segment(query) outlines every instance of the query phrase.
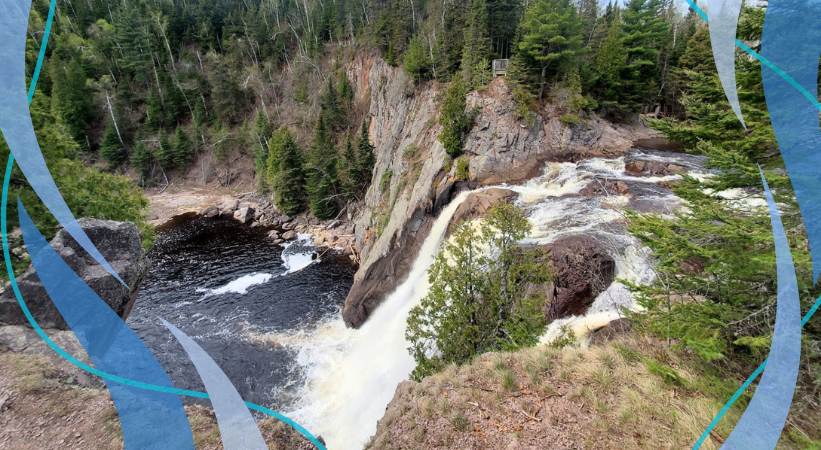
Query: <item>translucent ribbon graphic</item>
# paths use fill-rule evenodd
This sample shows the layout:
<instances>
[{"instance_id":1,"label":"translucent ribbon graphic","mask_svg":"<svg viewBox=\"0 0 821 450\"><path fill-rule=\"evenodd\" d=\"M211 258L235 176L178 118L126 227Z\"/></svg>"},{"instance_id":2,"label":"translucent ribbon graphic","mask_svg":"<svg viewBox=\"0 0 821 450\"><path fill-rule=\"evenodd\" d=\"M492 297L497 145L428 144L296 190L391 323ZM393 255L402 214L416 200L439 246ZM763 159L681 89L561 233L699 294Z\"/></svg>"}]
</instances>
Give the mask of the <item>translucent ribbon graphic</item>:
<instances>
[{"instance_id":1,"label":"translucent ribbon graphic","mask_svg":"<svg viewBox=\"0 0 821 450\"><path fill-rule=\"evenodd\" d=\"M24 175L33 189L56 219L84 250L121 283L125 283L98 250L79 225L59 191L47 167L35 135L28 107L25 78L25 49L30 8L31 4L29 0L0 0L0 62L0 125L3 136ZM41 56L45 53L42 47Z\"/></svg>"},{"instance_id":2,"label":"translucent ribbon graphic","mask_svg":"<svg viewBox=\"0 0 821 450\"><path fill-rule=\"evenodd\" d=\"M172 324L161 319L163 323L175 337L188 355L195 367L209 395L214 412L217 419L221 437L225 450L267 450L267 446L259 431L254 420L240 395L226 375L212 358L191 338Z\"/></svg>"},{"instance_id":3,"label":"translucent ribbon graphic","mask_svg":"<svg viewBox=\"0 0 821 450\"><path fill-rule=\"evenodd\" d=\"M709 28L712 51L719 78L728 101L732 109L744 128L746 128L740 107L736 85L735 68L735 40L738 20L742 4L742 0L709 0L708 5Z\"/></svg>"},{"instance_id":4,"label":"translucent ribbon graphic","mask_svg":"<svg viewBox=\"0 0 821 450\"><path fill-rule=\"evenodd\" d=\"M96 368L122 377L135 377L148 383L170 387L174 386L160 365L138 337L120 318L66 263L39 232L21 202L18 202L19 218L25 244L31 256L31 261L42 284L52 301L87 353ZM142 390L135 387L105 380L119 415L126 448L141 449L194 449L193 439L182 403L176 395Z\"/></svg>"}]
</instances>

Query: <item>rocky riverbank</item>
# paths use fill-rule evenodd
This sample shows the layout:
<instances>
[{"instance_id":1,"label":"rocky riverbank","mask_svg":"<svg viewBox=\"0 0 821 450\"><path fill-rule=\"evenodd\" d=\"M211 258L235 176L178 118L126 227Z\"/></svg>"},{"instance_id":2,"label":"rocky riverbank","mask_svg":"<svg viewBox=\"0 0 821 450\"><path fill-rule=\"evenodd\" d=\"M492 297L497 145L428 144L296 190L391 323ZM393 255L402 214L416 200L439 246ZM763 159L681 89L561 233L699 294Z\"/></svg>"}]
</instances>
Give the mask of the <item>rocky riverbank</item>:
<instances>
[{"instance_id":1,"label":"rocky riverbank","mask_svg":"<svg viewBox=\"0 0 821 450\"><path fill-rule=\"evenodd\" d=\"M345 214L338 219L321 221L305 213L294 216L290 216L280 213L267 197L253 192L241 193L213 189L193 188L178 188L176 192L148 192L150 223L160 231L169 229L183 222L197 218L232 218L241 224L256 228L260 227L268 231L269 238L279 245L296 239L303 234L311 235L315 245L347 255L357 263L359 254L355 246L354 226Z\"/></svg>"}]
</instances>

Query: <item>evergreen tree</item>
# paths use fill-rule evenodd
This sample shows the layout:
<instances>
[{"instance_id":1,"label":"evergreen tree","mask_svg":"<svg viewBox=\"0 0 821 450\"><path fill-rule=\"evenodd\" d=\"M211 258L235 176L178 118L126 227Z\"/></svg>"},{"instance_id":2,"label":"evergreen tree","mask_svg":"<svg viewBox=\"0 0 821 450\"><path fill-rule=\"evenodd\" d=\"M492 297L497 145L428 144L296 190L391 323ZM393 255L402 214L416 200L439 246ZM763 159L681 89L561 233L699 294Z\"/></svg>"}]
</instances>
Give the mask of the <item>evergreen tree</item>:
<instances>
[{"instance_id":1,"label":"evergreen tree","mask_svg":"<svg viewBox=\"0 0 821 450\"><path fill-rule=\"evenodd\" d=\"M522 0L487 0L489 35L493 53L496 57L503 58L509 58L511 54L522 12Z\"/></svg>"},{"instance_id":2,"label":"evergreen tree","mask_svg":"<svg viewBox=\"0 0 821 450\"><path fill-rule=\"evenodd\" d=\"M475 88L487 83L490 62L491 48L488 30L488 12L485 0L471 0L467 12L464 43L461 65L464 78L469 88Z\"/></svg>"},{"instance_id":3,"label":"evergreen tree","mask_svg":"<svg viewBox=\"0 0 821 450\"><path fill-rule=\"evenodd\" d=\"M176 129L173 146L173 153L172 157L174 166L184 169L193 156L193 148L191 140L182 128L181 126Z\"/></svg>"},{"instance_id":4,"label":"evergreen tree","mask_svg":"<svg viewBox=\"0 0 821 450\"><path fill-rule=\"evenodd\" d=\"M173 148L166 134L161 131L159 138L159 146L156 153L156 158L163 170L171 170L174 166L174 153Z\"/></svg>"},{"instance_id":5,"label":"evergreen tree","mask_svg":"<svg viewBox=\"0 0 821 450\"><path fill-rule=\"evenodd\" d=\"M466 107L466 101L467 89L462 77L455 77L450 83L445 93L445 97L442 103L440 115L440 123L442 127L439 138L445 148L446 152L452 157L458 157L463 152L464 140L473 123L473 117L465 111Z\"/></svg>"},{"instance_id":6,"label":"evergreen tree","mask_svg":"<svg viewBox=\"0 0 821 450\"><path fill-rule=\"evenodd\" d=\"M373 170L375 163L374 147L370 142L368 133L367 120L362 124L356 155L356 167L355 178L358 184L361 189L367 189L371 182Z\"/></svg>"},{"instance_id":7,"label":"evergreen tree","mask_svg":"<svg viewBox=\"0 0 821 450\"><path fill-rule=\"evenodd\" d=\"M432 62L425 44L420 36L418 35L412 38L409 44L408 48L403 57L403 65L405 69L412 77L416 81L427 79L432 76Z\"/></svg>"},{"instance_id":8,"label":"evergreen tree","mask_svg":"<svg viewBox=\"0 0 821 450\"><path fill-rule=\"evenodd\" d=\"M270 148L267 169L268 179L274 195L274 202L279 210L285 214L292 215L299 213L304 209L306 196L305 191L305 179L301 152L288 130L283 128L273 134L269 144Z\"/></svg>"},{"instance_id":9,"label":"evergreen tree","mask_svg":"<svg viewBox=\"0 0 821 450\"><path fill-rule=\"evenodd\" d=\"M337 164L337 155L323 116L321 115L317 124L314 141L309 152L306 179L306 187L309 207L313 215L320 219L329 219L335 217L338 211L336 195L338 183L336 168Z\"/></svg>"},{"instance_id":10,"label":"evergreen tree","mask_svg":"<svg viewBox=\"0 0 821 450\"><path fill-rule=\"evenodd\" d=\"M166 123L165 114L163 110L162 101L157 90L152 88L146 102L146 125L151 128L156 129L163 127Z\"/></svg>"},{"instance_id":11,"label":"evergreen tree","mask_svg":"<svg viewBox=\"0 0 821 450\"><path fill-rule=\"evenodd\" d=\"M622 73L625 69L627 55L623 44L622 29L618 13L616 8L608 28L606 35L593 62L593 83L592 92L605 112L621 112L622 108L620 101L622 93Z\"/></svg>"},{"instance_id":12,"label":"evergreen tree","mask_svg":"<svg viewBox=\"0 0 821 450\"><path fill-rule=\"evenodd\" d=\"M338 164L337 173L341 175L341 181L340 183L343 193L348 200L355 200L359 191L359 185L357 177L357 168L358 162L357 157L350 134L347 134L345 142L344 149L342 153L342 157L337 160Z\"/></svg>"},{"instance_id":13,"label":"evergreen tree","mask_svg":"<svg viewBox=\"0 0 821 450\"><path fill-rule=\"evenodd\" d=\"M78 56L72 55L65 65L57 61L51 75L53 83L52 96L52 107L68 128L75 141L85 147L87 140L86 134L90 123L94 118L94 112L93 95L86 82L87 76Z\"/></svg>"},{"instance_id":14,"label":"evergreen tree","mask_svg":"<svg viewBox=\"0 0 821 450\"><path fill-rule=\"evenodd\" d=\"M270 123L262 112L258 111L255 123L255 129L256 143L254 152L255 172L258 187L263 188L266 186L265 179L269 150L269 141L272 135Z\"/></svg>"},{"instance_id":15,"label":"evergreen tree","mask_svg":"<svg viewBox=\"0 0 821 450\"><path fill-rule=\"evenodd\" d=\"M441 79L448 79L459 70L463 50L465 31L465 2L445 2L442 7L444 8L442 29L437 38L437 50L435 53L435 65L437 69L437 76Z\"/></svg>"},{"instance_id":16,"label":"evergreen tree","mask_svg":"<svg viewBox=\"0 0 821 450\"><path fill-rule=\"evenodd\" d=\"M535 343L544 325L544 298L527 295L529 285L546 283L550 279L544 265L539 263L539 253L532 251L522 251L517 244L528 232L530 225L523 212L511 204L502 203L492 208L478 231L472 225L464 223L458 226L451 239L447 242L429 270L430 289L426 297L410 311L407 323L406 337L417 365L411 377L418 380L452 363L463 364L479 354L490 351L510 350Z\"/></svg>"},{"instance_id":17,"label":"evergreen tree","mask_svg":"<svg viewBox=\"0 0 821 450\"><path fill-rule=\"evenodd\" d=\"M535 0L526 10L520 26L521 39L517 47L517 56L523 60L523 66L538 73L539 99L543 98L547 82L551 79L555 80L567 73L569 69L574 68L582 51L582 43L581 24L575 8L568 0Z\"/></svg>"},{"instance_id":18,"label":"evergreen tree","mask_svg":"<svg viewBox=\"0 0 821 450\"><path fill-rule=\"evenodd\" d=\"M334 132L342 130L346 125L345 115L341 108L337 91L332 78L329 77L325 88L322 95L320 104L321 108L320 114L325 126L329 132Z\"/></svg>"},{"instance_id":19,"label":"evergreen tree","mask_svg":"<svg viewBox=\"0 0 821 450\"><path fill-rule=\"evenodd\" d=\"M106 126L100 145L100 155L108 162L110 167L115 168L119 167L127 158L127 154L123 145L120 141L113 124L109 121Z\"/></svg>"},{"instance_id":20,"label":"evergreen tree","mask_svg":"<svg viewBox=\"0 0 821 450\"><path fill-rule=\"evenodd\" d=\"M140 183L144 186L150 174L151 168L151 154L143 143L139 141L132 150L131 160L131 164L138 172L140 176Z\"/></svg>"},{"instance_id":21,"label":"evergreen tree","mask_svg":"<svg viewBox=\"0 0 821 450\"><path fill-rule=\"evenodd\" d=\"M660 50L664 44L668 30L668 26L663 17L661 0L630 0L623 11L622 15L623 23L623 34L622 41L626 54L626 64L621 76L622 82L620 103L625 110L632 111L640 111L642 106L651 104L658 99L660 70L659 63Z\"/></svg>"}]
</instances>

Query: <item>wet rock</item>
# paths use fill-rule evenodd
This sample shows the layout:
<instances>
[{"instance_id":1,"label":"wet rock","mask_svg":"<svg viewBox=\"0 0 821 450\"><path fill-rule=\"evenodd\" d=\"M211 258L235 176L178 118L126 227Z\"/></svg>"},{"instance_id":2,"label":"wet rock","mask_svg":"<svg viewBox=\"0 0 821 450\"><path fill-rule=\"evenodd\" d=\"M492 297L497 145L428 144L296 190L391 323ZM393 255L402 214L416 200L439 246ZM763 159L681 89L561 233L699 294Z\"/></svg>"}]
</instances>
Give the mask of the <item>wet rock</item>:
<instances>
[{"instance_id":1,"label":"wet rock","mask_svg":"<svg viewBox=\"0 0 821 450\"><path fill-rule=\"evenodd\" d=\"M449 225L448 232L452 232L455 227L460 223L474 219L482 216L492 207L498 203L509 201L517 195L515 192L508 189L498 188L491 188L470 194L457 209Z\"/></svg>"},{"instance_id":2,"label":"wet rock","mask_svg":"<svg viewBox=\"0 0 821 450\"><path fill-rule=\"evenodd\" d=\"M649 175L664 176L668 175L681 174L686 172L687 168L672 162L626 158L625 161L625 171L630 174L639 175Z\"/></svg>"},{"instance_id":3,"label":"wet rock","mask_svg":"<svg viewBox=\"0 0 821 450\"><path fill-rule=\"evenodd\" d=\"M614 280L615 270L615 262L600 243L593 237L582 235L577 235L561 238L547 246L553 270L554 280L553 292L547 296L553 299L547 303L545 314L548 320L554 320L572 315L584 314L592 303L597 295L604 291Z\"/></svg>"},{"instance_id":4,"label":"wet rock","mask_svg":"<svg viewBox=\"0 0 821 450\"><path fill-rule=\"evenodd\" d=\"M632 329L632 325L628 319L622 318L623 319L618 319L611 322L607 325L594 331L590 335L590 343L594 345L601 345L614 339L621 335L628 333Z\"/></svg>"},{"instance_id":5,"label":"wet rock","mask_svg":"<svg viewBox=\"0 0 821 450\"><path fill-rule=\"evenodd\" d=\"M253 220L254 211L251 207L245 206L235 211L233 215L234 219L238 221L243 224L247 224Z\"/></svg>"},{"instance_id":6,"label":"wet rock","mask_svg":"<svg viewBox=\"0 0 821 450\"><path fill-rule=\"evenodd\" d=\"M281 238L287 241L294 240L297 236L297 232L293 230L289 230L287 231L281 235Z\"/></svg>"},{"instance_id":7,"label":"wet rock","mask_svg":"<svg viewBox=\"0 0 821 450\"><path fill-rule=\"evenodd\" d=\"M206 208L199 214L202 216L206 218L212 218L216 217L221 214L220 213L220 209L216 206L211 206Z\"/></svg>"},{"instance_id":8,"label":"wet rock","mask_svg":"<svg viewBox=\"0 0 821 450\"><path fill-rule=\"evenodd\" d=\"M51 245L66 262L118 315L125 318L129 311L136 292L145 270L144 257L139 234L137 227L131 223L92 219L80 219L79 223L102 254L129 287L124 286L92 259L64 230L60 230L52 240ZM30 310L42 327L63 329L67 327L42 285L33 268L29 267L24 273L17 277L17 282ZM28 325L11 290L7 289L0 298L0 324L19 325Z\"/></svg>"},{"instance_id":9,"label":"wet rock","mask_svg":"<svg viewBox=\"0 0 821 450\"><path fill-rule=\"evenodd\" d=\"M616 195L626 195L631 192L629 186L626 182L618 180L603 180L595 179L579 192L580 194L585 196Z\"/></svg>"},{"instance_id":10,"label":"wet rock","mask_svg":"<svg viewBox=\"0 0 821 450\"><path fill-rule=\"evenodd\" d=\"M270 239L274 239L275 240L279 238L280 237L280 233L276 230L270 230L267 235Z\"/></svg>"}]
</instances>

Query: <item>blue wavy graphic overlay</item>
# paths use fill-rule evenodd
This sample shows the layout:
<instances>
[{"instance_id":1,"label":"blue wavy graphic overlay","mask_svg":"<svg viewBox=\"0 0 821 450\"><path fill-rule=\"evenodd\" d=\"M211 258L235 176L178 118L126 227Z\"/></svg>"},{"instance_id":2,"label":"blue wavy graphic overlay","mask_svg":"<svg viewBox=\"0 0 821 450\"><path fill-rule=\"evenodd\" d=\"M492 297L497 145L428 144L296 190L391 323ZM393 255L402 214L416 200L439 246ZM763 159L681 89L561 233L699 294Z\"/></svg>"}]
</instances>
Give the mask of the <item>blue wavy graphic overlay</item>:
<instances>
[{"instance_id":1,"label":"blue wavy graphic overlay","mask_svg":"<svg viewBox=\"0 0 821 450\"><path fill-rule=\"evenodd\" d=\"M818 111L802 99L803 94L795 90L778 74L771 70L764 70L762 79L767 106L783 160L794 189L807 232L813 264L813 281L817 282L821 269L821 131ZM805 0L771 0L767 9L762 37L762 55L787 74L815 98L817 93L819 57L821 53L821 2Z\"/></svg>"},{"instance_id":2,"label":"blue wavy graphic overlay","mask_svg":"<svg viewBox=\"0 0 821 450\"><path fill-rule=\"evenodd\" d=\"M17 284L11 259L8 232L7 210L9 186L15 160L13 153L8 156L3 182L2 194L0 198L0 234L3 246L3 257L11 288L21 309L29 324L46 345L66 361L90 374L98 377L106 381L136 388L141 390L205 399L209 398L207 393L152 384L107 372L91 366L73 356L54 342L37 322L31 313ZM28 104L32 101L45 58L46 51L56 8L56 0L51 0L49 12L40 44L40 49L29 87L27 98ZM320 450L325 450L325 445L306 429L294 421L278 412L252 402L244 402L248 408L274 418L284 423L298 432ZM5 0L0 0L0 4L4 4ZM27 23L27 17L21 18Z\"/></svg>"},{"instance_id":3,"label":"blue wavy graphic overlay","mask_svg":"<svg viewBox=\"0 0 821 450\"><path fill-rule=\"evenodd\" d=\"M777 282L778 286L775 323L771 345L763 375L747 408L722 448L733 449L766 449L775 448L784 426L791 406L797 379L801 350L801 315L797 279L788 239L773 196L762 171L761 176L770 215L776 252Z\"/></svg>"},{"instance_id":4,"label":"blue wavy graphic overlay","mask_svg":"<svg viewBox=\"0 0 821 450\"><path fill-rule=\"evenodd\" d=\"M19 218L24 241L37 275L52 301L87 353L96 368L125 377L134 377L152 384L171 387L172 383L163 369L139 338L121 319L68 265L39 232L27 212L22 202L18 202ZM145 391L126 385L106 381L121 423L125 447L136 449L194 449L193 438L182 403L177 396L165 393Z\"/></svg>"},{"instance_id":5,"label":"blue wavy graphic overlay","mask_svg":"<svg viewBox=\"0 0 821 450\"><path fill-rule=\"evenodd\" d=\"M172 324L161 319L162 322L182 346L196 369L209 395L214 412L217 420L222 442L225 450L267 450L267 446L258 429L255 421L234 386L216 362L191 338Z\"/></svg>"},{"instance_id":6,"label":"blue wavy graphic overlay","mask_svg":"<svg viewBox=\"0 0 821 450\"><path fill-rule=\"evenodd\" d=\"M0 127L4 138L24 175L43 203L57 220L85 251L120 282L124 284L121 278L101 254L79 225L59 191L47 167L35 135L28 107L29 100L35 89L33 82L27 94L25 79L25 53L30 7L30 0L0 0L0 8L3 12L0 16L0 94ZM44 34L43 43L41 47L35 72L38 76L44 57L48 34ZM47 21L47 31L50 31L51 21ZM52 7L56 5L56 0L52 0ZM53 18L53 13L50 9L49 17Z\"/></svg>"}]
</instances>

